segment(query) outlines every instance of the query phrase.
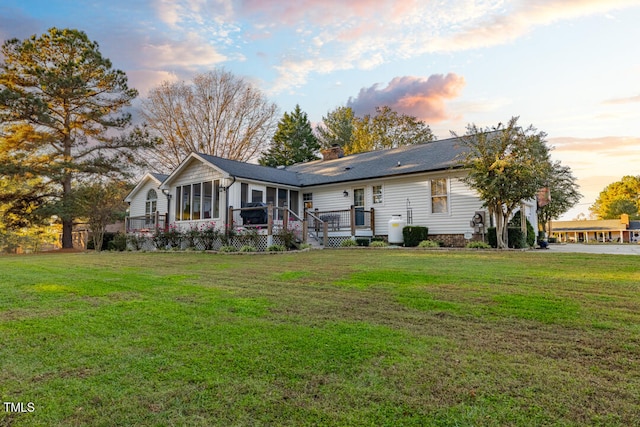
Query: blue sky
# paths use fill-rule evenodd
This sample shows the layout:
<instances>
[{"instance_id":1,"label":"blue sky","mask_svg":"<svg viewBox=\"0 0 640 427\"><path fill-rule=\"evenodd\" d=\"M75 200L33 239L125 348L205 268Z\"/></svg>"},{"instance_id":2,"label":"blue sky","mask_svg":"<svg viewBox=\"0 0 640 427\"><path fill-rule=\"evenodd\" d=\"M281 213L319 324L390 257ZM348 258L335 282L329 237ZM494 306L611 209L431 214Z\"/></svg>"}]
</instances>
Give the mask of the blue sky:
<instances>
[{"instance_id":1,"label":"blue sky","mask_svg":"<svg viewBox=\"0 0 640 427\"><path fill-rule=\"evenodd\" d=\"M252 81L285 113L299 104L314 123L339 105L350 105L360 114L372 112L377 105L386 105L426 121L439 139L450 137L450 130L462 134L470 122L484 128L520 115L520 125L532 125L548 134L553 158L571 167L584 195L581 204L562 217L567 220L585 212L605 186L625 175L640 175L640 0L476 0L399 0L307 0L289 1L267 0L84 0L3 0L0 4L0 39L24 38L45 32L50 27L81 29L100 44L101 52L129 76L130 86L137 88L144 97L148 89L164 81L189 80L194 74L221 66Z\"/></svg>"}]
</instances>

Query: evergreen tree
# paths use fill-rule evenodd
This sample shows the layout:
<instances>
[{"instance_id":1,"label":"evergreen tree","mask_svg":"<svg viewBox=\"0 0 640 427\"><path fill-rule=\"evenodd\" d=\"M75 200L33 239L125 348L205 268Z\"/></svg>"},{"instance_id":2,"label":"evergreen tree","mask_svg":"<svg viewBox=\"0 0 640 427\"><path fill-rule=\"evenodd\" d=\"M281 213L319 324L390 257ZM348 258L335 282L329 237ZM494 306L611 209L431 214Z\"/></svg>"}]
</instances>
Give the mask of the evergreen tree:
<instances>
[{"instance_id":1,"label":"evergreen tree","mask_svg":"<svg viewBox=\"0 0 640 427\"><path fill-rule=\"evenodd\" d=\"M351 107L339 107L334 110L327 113L322 119L322 125L316 126L316 133L322 148L326 149L336 145L344 148L352 144L354 129L354 122L355 118L354 113Z\"/></svg>"},{"instance_id":2,"label":"evergreen tree","mask_svg":"<svg viewBox=\"0 0 640 427\"><path fill-rule=\"evenodd\" d=\"M320 148L320 144L314 134L306 113L301 110L299 105L297 105L291 114L285 112L283 117L278 124L277 130L273 138L271 147L259 161L261 165L274 167L291 165L297 163L309 161L318 159L317 153Z\"/></svg>"},{"instance_id":3,"label":"evergreen tree","mask_svg":"<svg viewBox=\"0 0 640 427\"><path fill-rule=\"evenodd\" d=\"M79 182L92 176L121 175L126 166L133 161L133 150L140 146L140 140L119 137L117 131L123 131L130 123L130 114L121 112L137 95L137 90L127 87L127 78L123 71L113 69L110 61L102 56L96 43L90 41L85 33L77 30L52 28L46 33L23 41L16 39L6 41L1 48L0 79L0 175L3 179L27 181L34 178L39 178L37 191L25 191L0 195L3 203L22 209L23 217L38 212L45 216L56 215L62 222L62 248L71 248L73 223L78 215L74 198L75 189Z\"/></svg>"}]
</instances>

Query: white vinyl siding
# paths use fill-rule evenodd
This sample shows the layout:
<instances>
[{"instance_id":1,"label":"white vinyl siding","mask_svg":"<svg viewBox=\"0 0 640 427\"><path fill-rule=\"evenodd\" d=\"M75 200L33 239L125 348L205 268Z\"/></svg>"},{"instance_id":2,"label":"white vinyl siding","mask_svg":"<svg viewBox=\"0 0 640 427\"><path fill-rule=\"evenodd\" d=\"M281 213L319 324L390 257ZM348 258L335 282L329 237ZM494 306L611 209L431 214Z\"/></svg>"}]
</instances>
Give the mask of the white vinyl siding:
<instances>
[{"instance_id":1,"label":"white vinyl siding","mask_svg":"<svg viewBox=\"0 0 640 427\"><path fill-rule=\"evenodd\" d=\"M173 197L170 218L170 222L179 221L213 221L220 220L225 201L225 194L219 192L222 176L219 172L212 168L207 166L196 160L192 160L179 176L171 181L171 193Z\"/></svg>"},{"instance_id":2,"label":"white vinyl siding","mask_svg":"<svg viewBox=\"0 0 640 427\"><path fill-rule=\"evenodd\" d=\"M406 221L407 215L407 201L410 205L413 213L413 225L428 226L430 234L462 234L469 230L469 222L476 210L482 210L482 203L478 198L475 192L458 179L461 176L459 172L455 175L449 174L425 174L374 181L318 187L311 189L303 189L303 192L313 192L313 206L320 211L349 209L353 201L352 194L353 188L365 188L365 200L369 202L373 200L373 186L382 185L384 193L384 203L379 205L367 204L366 209L375 208L376 235L388 235L388 222L393 215L401 215ZM430 181L439 179L446 179L448 192L448 211L443 214L432 214L431 209L431 194ZM343 190L349 190L349 197L343 197Z\"/></svg>"},{"instance_id":3,"label":"white vinyl siding","mask_svg":"<svg viewBox=\"0 0 640 427\"><path fill-rule=\"evenodd\" d=\"M168 207L167 198L159 188L159 184L154 180L149 178L132 197L129 209L129 216L134 217L143 216L147 214L147 197L150 190L156 191L157 196L157 200L155 208L160 214L166 214Z\"/></svg>"}]
</instances>

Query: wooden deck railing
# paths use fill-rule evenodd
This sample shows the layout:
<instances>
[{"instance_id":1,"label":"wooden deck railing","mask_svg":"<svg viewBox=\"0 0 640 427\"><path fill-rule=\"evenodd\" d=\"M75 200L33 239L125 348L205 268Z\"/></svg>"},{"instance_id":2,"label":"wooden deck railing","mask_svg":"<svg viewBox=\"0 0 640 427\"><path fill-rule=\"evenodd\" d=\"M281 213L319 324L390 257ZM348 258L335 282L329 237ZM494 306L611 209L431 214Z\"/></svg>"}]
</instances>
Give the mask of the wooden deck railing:
<instances>
[{"instance_id":1,"label":"wooden deck railing","mask_svg":"<svg viewBox=\"0 0 640 427\"><path fill-rule=\"evenodd\" d=\"M350 209L342 210L320 211L316 209L313 213L314 217L321 221L327 223L329 231L350 231L351 235L355 237L356 229L370 229L375 236L375 213L374 209L366 210L362 208L357 208L352 205ZM309 221L309 228L318 228L321 224L311 221Z\"/></svg>"},{"instance_id":2,"label":"wooden deck railing","mask_svg":"<svg viewBox=\"0 0 640 427\"><path fill-rule=\"evenodd\" d=\"M287 230L292 222L299 222L301 225L301 237L302 243L306 243L308 234L307 223L305 219L300 217L294 212L286 207L280 207L274 206L270 203L264 206L237 208L229 207L228 216L231 220L233 224L247 228L261 228L266 230L266 234L271 237L280 228ZM259 215L251 215L256 212Z\"/></svg>"},{"instance_id":3,"label":"wooden deck railing","mask_svg":"<svg viewBox=\"0 0 640 427\"><path fill-rule=\"evenodd\" d=\"M157 212L155 214L149 215L130 217L125 217L125 229L127 233L142 232L148 232L158 230L158 229L165 230L168 225L166 219L168 215Z\"/></svg>"}]
</instances>

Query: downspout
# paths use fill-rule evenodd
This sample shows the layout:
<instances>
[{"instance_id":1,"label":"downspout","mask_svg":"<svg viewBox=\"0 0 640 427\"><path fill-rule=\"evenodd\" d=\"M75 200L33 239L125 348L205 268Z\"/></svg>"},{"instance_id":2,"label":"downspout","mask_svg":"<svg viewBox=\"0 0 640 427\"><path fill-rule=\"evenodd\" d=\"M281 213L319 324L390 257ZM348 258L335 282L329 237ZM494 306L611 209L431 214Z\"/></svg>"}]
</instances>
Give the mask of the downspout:
<instances>
[{"instance_id":1,"label":"downspout","mask_svg":"<svg viewBox=\"0 0 640 427\"><path fill-rule=\"evenodd\" d=\"M231 186L236 182L236 177L231 175L230 176L232 179L232 183L225 187L223 187L225 194L225 202L226 207L225 212L225 226L229 225L229 195L228 191Z\"/></svg>"}]
</instances>

